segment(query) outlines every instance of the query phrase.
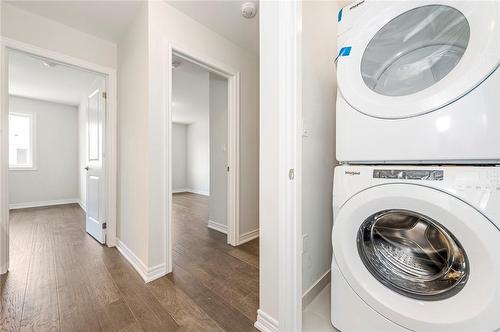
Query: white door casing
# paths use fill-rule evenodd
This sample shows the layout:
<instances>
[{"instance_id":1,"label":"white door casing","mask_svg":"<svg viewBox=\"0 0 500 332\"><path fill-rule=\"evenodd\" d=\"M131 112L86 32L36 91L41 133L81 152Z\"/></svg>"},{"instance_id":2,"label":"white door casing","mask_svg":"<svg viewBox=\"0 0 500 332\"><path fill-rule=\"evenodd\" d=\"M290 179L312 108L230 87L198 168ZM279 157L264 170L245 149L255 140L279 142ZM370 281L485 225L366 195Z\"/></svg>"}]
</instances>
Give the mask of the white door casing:
<instances>
[{"instance_id":1,"label":"white door casing","mask_svg":"<svg viewBox=\"0 0 500 332\"><path fill-rule=\"evenodd\" d=\"M102 189L104 209L100 211L106 216L107 228L107 236L106 243L110 248L116 245L116 174L117 170L116 159L116 124L117 120L116 109L117 74L115 69L77 58L58 52L8 38L1 37L0 50L1 60L1 74L0 79L1 83L0 122L1 143L0 156L0 259L0 274L7 273L9 265L9 216L8 193L8 117L8 54L10 50L21 52L48 59L55 62L89 71L103 75L107 90L106 107L106 126L102 128L105 138L105 182Z\"/></svg>"},{"instance_id":2,"label":"white door casing","mask_svg":"<svg viewBox=\"0 0 500 332\"><path fill-rule=\"evenodd\" d=\"M106 233L104 215L104 204L102 204L104 174L103 161L103 131L105 119L105 83L103 79L97 79L95 87L87 99L87 151L86 156L87 162L86 171L86 181L87 185L86 198L87 203L86 220L86 231L98 241L103 244L106 242Z\"/></svg>"},{"instance_id":3,"label":"white door casing","mask_svg":"<svg viewBox=\"0 0 500 332\"><path fill-rule=\"evenodd\" d=\"M166 114L165 119L166 147L167 151L166 156L165 179L164 192L167 199L164 218L166 233L166 239L165 244L166 258L165 262L167 273L172 272L172 166L172 63L172 59L174 55L208 70L221 76L228 80L228 100L227 115L228 123L227 172L227 240L228 244L235 246L239 245L239 170L240 100L240 72L233 68L227 65L209 57L204 54L200 54L168 43L165 46L165 67L166 71L165 76L169 83L169 87L166 97Z\"/></svg>"}]
</instances>

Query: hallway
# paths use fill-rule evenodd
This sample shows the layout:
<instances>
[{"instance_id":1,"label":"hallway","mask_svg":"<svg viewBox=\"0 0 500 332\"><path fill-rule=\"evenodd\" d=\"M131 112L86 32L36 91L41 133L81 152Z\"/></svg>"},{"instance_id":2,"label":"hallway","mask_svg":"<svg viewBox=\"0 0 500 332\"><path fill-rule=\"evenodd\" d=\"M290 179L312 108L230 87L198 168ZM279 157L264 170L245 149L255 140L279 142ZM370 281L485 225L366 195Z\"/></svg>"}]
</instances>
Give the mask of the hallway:
<instances>
[{"instance_id":1,"label":"hallway","mask_svg":"<svg viewBox=\"0 0 500 332\"><path fill-rule=\"evenodd\" d=\"M102 246L84 232L84 214L78 205L67 205L11 211L11 268L9 273L0 277L0 331L34 330L39 331L198 331L202 330L221 331L252 331L258 304L258 241L253 241L235 249L225 243L225 235L207 229L206 224L202 228L207 205L202 196L184 194L174 196L174 273L146 285L124 258L116 250Z\"/></svg>"}]
</instances>

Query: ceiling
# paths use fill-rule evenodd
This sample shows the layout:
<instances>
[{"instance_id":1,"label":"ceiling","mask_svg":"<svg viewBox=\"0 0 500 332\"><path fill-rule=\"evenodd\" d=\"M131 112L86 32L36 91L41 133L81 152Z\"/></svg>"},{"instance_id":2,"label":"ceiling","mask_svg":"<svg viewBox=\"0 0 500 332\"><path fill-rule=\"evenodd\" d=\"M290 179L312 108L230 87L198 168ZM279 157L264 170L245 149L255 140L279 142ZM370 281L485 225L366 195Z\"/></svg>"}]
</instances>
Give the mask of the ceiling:
<instances>
[{"instance_id":1,"label":"ceiling","mask_svg":"<svg viewBox=\"0 0 500 332\"><path fill-rule=\"evenodd\" d=\"M9 55L9 94L17 96L77 106L89 91L88 90L98 77L98 74L58 64L52 67L45 66L43 59L34 57L23 53L11 52ZM51 64L55 63L47 62Z\"/></svg>"},{"instance_id":2,"label":"ceiling","mask_svg":"<svg viewBox=\"0 0 500 332\"><path fill-rule=\"evenodd\" d=\"M8 0L4 2L35 14L58 22L103 39L116 43L120 40L122 34L133 20L136 15L138 10L144 1L108 1L110 0L96 1L89 0L83 1L40 1Z\"/></svg>"},{"instance_id":3,"label":"ceiling","mask_svg":"<svg viewBox=\"0 0 500 332\"><path fill-rule=\"evenodd\" d=\"M4 0L4 2L40 16L56 21L84 32L115 43L119 42L123 33L134 19L140 7L145 4L145 0L104 0L100 1L90 0L60 1ZM241 5L247 1L234 0L230 1L192 1L188 0L180 1L170 1L166 2L185 14L237 45L256 55L259 53L259 13L252 19L243 18L241 14ZM258 0L252 0L257 4Z\"/></svg>"},{"instance_id":4,"label":"ceiling","mask_svg":"<svg viewBox=\"0 0 500 332\"><path fill-rule=\"evenodd\" d=\"M253 19L246 19L241 14L241 5L249 1L241 1L237 0L229 1L168 1L166 2L180 11L239 46L256 55L259 53L259 11ZM252 1L258 5L258 1Z\"/></svg>"}]
</instances>

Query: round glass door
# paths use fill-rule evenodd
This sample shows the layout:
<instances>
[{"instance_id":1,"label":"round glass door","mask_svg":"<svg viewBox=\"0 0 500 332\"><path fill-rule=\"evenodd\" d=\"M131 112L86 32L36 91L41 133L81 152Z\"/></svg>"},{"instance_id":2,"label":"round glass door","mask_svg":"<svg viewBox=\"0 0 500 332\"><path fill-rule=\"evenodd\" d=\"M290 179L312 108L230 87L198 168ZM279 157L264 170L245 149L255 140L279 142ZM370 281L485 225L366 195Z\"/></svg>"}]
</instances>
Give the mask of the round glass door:
<instances>
[{"instance_id":1,"label":"round glass door","mask_svg":"<svg viewBox=\"0 0 500 332\"><path fill-rule=\"evenodd\" d=\"M459 62L466 50L470 37L470 29L468 21L460 11L452 7L441 5L427 5L410 10L393 19L378 31L370 41L363 54L360 69L364 83L372 90L382 95L389 96L402 96L412 94L428 88L446 76Z\"/></svg>"},{"instance_id":2,"label":"round glass door","mask_svg":"<svg viewBox=\"0 0 500 332\"><path fill-rule=\"evenodd\" d=\"M372 215L364 221L358 231L357 240L358 252L365 266L374 277L390 289L408 297L423 300L439 300L451 297L462 289L467 281L469 272L469 264L465 251L461 245L448 230L435 221L423 215L408 210L385 210Z\"/></svg>"}]
</instances>

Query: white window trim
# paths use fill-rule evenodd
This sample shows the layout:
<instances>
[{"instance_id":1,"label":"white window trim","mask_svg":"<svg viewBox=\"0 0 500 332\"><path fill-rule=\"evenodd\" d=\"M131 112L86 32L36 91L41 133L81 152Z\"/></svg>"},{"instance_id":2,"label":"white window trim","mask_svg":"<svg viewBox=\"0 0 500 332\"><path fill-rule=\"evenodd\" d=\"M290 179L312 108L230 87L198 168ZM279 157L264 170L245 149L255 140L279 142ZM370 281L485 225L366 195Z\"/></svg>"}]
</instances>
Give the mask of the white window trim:
<instances>
[{"instance_id":1,"label":"white window trim","mask_svg":"<svg viewBox=\"0 0 500 332\"><path fill-rule=\"evenodd\" d=\"M8 171L33 171L37 170L37 157L36 159L37 153L36 145L37 125L37 118L35 112L9 112L8 115L24 116L30 118L30 126L31 140L30 145L32 153L32 161L31 166L11 165L9 161ZM10 143L9 148L10 150Z\"/></svg>"}]
</instances>

